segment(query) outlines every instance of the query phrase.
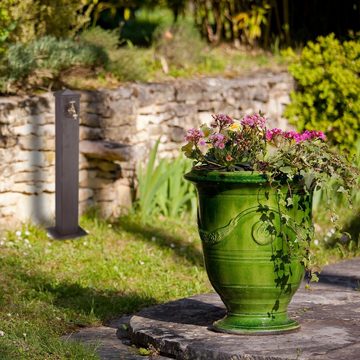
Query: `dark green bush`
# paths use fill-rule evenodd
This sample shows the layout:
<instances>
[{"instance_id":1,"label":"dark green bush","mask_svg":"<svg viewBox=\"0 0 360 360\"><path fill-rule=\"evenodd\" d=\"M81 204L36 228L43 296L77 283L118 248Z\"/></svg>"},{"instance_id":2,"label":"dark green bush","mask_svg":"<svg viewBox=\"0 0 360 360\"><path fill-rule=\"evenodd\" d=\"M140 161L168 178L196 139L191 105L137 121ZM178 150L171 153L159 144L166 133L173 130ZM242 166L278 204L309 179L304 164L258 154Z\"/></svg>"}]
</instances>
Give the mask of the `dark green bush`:
<instances>
[{"instance_id":1,"label":"dark green bush","mask_svg":"<svg viewBox=\"0 0 360 360\"><path fill-rule=\"evenodd\" d=\"M308 129L316 129L323 130L331 142L343 149L355 150L355 141L360 138L360 42L355 40L342 43L332 34L326 37L319 37L316 42L309 42L303 50L299 59L288 68L297 83L297 89L291 95L291 102L285 110L285 115L299 130Z\"/></svg>"},{"instance_id":2,"label":"dark green bush","mask_svg":"<svg viewBox=\"0 0 360 360\"><path fill-rule=\"evenodd\" d=\"M27 84L31 76L36 76L38 84L40 82L46 83L49 80L58 79L62 72L73 67L84 67L93 68L97 66L103 66L107 64L109 60L105 51L100 47L90 44L78 42L67 39L62 40L47 36L27 44L18 44L10 46L4 57L3 64L3 68L7 70L4 76L10 84Z\"/></svg>"},{"instance_id":3,"label":"dark green bush","mask_svg":"<svg viewBox=\"0 0 360 360\"><path fill-rule=\"evenodd\" d=\"M167 9L161 7L157 7L152 9L144 6L134 13L134 16L123 22L121 26L121 40L129 41L136 46L143 46L148 47L152 45L158 29L170 24L174 21L171 12Z\"/></svg>"}]
</instances>

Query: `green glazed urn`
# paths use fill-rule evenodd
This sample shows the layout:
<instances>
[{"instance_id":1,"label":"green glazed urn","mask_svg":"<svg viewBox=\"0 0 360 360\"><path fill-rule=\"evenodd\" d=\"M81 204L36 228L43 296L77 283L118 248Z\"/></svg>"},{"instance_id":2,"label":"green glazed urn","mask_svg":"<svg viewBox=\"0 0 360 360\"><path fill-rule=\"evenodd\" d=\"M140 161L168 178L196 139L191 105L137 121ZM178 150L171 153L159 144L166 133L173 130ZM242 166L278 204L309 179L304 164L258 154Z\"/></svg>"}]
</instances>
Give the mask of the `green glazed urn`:
<instances>
[{"instance_id":1,"label":"green glazed urn","mask_svg":"<svg viewBox=\"0 0 360 360\"><path fill-rule=\"evenodd\" d=\"M291 192L293 201L289 206L280 205L278 190L270 186L265 175L258 172L243 171L231 172L193 170L184 176L196 186L198 197L198 228L202 243L205 264L208 276L213 287L220 296L227 309L227 315L213 324L213 329L222 332L241 334L271 334L297 330L301 325L288 317L287 308L294 294L299 287L304 275L304 269L299 252L293 250L304 235L304 228L311 228L311 197L304 193L301 186L282 187L280 191L284 193ZM282 220L286 218L286 225ZM289 244L293 244L290 250Z\"/></svg>"}]
</instances>

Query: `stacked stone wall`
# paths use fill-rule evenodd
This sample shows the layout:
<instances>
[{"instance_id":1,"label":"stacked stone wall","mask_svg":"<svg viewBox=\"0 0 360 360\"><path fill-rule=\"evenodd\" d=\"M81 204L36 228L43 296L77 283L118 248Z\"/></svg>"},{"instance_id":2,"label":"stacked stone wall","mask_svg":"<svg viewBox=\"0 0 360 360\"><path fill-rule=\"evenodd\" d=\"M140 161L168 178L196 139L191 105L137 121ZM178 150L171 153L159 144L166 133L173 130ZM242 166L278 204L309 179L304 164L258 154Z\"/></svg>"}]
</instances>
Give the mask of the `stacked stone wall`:
<instances>
[{"instance_id":1,"label":"stacked stone wall","mask_svg":"<svg viewBox=\"0 0 360 360\"><path fill-rule=\"evenodd\" d=\"M247 77L230 79L220 78L205 78L193 80L182 80L165 83L127 84L116 89L81 92L80 147L80 212L93 205L98 207L104 216L116 216L131 204L134 192L134 177L137 164L145 162L149 152L156 140L160 137L159 157L175 156L180 148L186 129L209 121L212 113L228 113L236 119L246 113L263 110L270 119L272 126L286 127L288 123L282 118L283 106L289 102L289 94L293 87L293 81L287 73L261 73ZM21 97L0 97L0 226L7 226L19 222L29 221L47 223L53 221L55 205L55 192L54 174L55 152L54 97L52 92L37 96Z\"/></svg>"}]
</instances>

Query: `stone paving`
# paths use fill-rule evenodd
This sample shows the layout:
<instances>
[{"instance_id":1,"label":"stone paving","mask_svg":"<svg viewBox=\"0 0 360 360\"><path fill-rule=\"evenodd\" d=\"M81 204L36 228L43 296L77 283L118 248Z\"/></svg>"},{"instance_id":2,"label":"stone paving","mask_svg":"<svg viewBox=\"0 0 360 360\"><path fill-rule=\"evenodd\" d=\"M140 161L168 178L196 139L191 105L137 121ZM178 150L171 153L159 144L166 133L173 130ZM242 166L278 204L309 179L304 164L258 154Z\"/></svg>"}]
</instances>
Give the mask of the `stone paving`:
<instances>
[{"instance_id":1,"label":"stone paving","mask_svg":"<svg viewBox=\"0 0 360 360\"><path fill-rule=\"evenodd\" d=\"M302 286L295 296L289 308L290 315L301 323L301 329L297 332L279 335L243 336L216 333L208 329L212 322L225 314L224 306L216 294L203 294L148 308L132 316L121 318L106 326L84 329L72 335L68 338L88 343L97 344L100 358L104 360L119 359L130 360L148 359L152 357L140 356L138 351L131 343L147 348L150 344L163 355L153 355L154 359L163 360L173 358L183 360L238 360L242 359L267 360L283 359L316 360L356 360L360 358L360 257L326 267L321 274L319 283L313 284L311 291Z\"/></svg>"}]
</instances>

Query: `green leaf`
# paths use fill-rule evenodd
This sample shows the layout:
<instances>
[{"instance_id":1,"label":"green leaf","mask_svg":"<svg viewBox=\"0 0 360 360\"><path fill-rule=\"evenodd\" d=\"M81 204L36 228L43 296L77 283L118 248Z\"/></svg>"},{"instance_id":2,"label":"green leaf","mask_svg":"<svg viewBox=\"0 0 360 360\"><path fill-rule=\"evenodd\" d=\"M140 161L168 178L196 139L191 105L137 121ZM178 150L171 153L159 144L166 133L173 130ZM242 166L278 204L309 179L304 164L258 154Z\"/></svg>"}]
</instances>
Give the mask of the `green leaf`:
<instances>
[{"instance_id":1,"label":"green leaf","mask_svg":"<svg viewBox=\"0 0 360 360\"><path fill-rule=\"evenodd\" d=\"M289 197L285 200L287 201L287 205L288 207L293 205L293 199L290 197Z\"/></svg>"},{"instance_id":2,"label":"green leaf","mask_svg":"<svg viewBox=\"0 0 360 360\"><path fill-rule=\"evenodd\" d=\"M342 193L347 193L348 191L342 186L340 186L337 190L337 192Z\"/></svg>"},{"instance_id":3,"label":"green leaf","mask_svg":"<svg viewBox=\"0 0 360 360\"><path fill-rule=\"evenodd\" d=\"M191 158L192 158L193 150L193 143L191 142L187 143L186 145L182 146L181 150L183 151L186 157Z\"/></svg>"},{"instance_id":4,"label":"green leaf","mask_svg":"<svg viewBox=\"0 0 360 360\"><path fill-rule=\"evenodd\" d=\"M287 174L293 173L291 172L293 171L292 168L289 166L282 166L284 167L280 167L279 170L284 173Z\"/></svg>"}]
</instances>

